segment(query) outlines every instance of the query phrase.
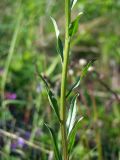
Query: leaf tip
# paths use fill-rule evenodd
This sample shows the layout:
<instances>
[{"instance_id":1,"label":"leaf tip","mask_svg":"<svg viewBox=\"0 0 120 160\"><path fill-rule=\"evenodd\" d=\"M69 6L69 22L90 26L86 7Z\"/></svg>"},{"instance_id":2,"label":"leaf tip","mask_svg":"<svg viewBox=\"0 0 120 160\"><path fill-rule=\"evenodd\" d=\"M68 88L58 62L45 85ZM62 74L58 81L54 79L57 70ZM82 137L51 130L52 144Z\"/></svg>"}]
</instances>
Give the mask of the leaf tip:
<instances>
[{"instance_id":1,"label":"leaf tip","mask_svg":"<svg viewBox=\"0 0 120 160\"><path fill-rule=\"evenodd\" d=\"M54 26L54 27L56 34L57 39L58 38L60 33L59 29L58 28L57 24L55 20L51 15L50 17Z\"/></svg>"},{"instance_id":2,"label":"leaf tip","mask_svg":"<svg viewBox=\"0 0 120 160\"><path fill-rule=\"evenodd\" d=\"M82 116L83 117L79 118L78 122L79 120L79 122L83 120L84 117Z\"/></svg>"},{"instance_id":3,"label":"leaf tip","mask_svg":"<svg viewBox=\"0 0 120 160\"><path fill-rule=\"evenodd\" d=\"M83 12L79 12L78 16L79 14L79 16L83 14Z\"/></svg>"}]
</instances>

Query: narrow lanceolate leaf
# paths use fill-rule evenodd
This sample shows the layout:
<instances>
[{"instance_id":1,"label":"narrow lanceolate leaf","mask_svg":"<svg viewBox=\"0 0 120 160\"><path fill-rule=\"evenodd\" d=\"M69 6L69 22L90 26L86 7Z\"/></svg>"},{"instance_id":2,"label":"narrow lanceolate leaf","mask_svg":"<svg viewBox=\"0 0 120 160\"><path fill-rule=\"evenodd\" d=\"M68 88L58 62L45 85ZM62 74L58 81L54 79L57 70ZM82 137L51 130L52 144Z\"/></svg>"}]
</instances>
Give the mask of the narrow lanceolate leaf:
<instances>
[{"instance_id":1,"label":"narrow lanceolate leaf","mask_svg":"<svg viewBox=\"0 0 120 160\"><path fill-rule=\"evenodd\" d=\"M77 77L75 84L72 85L68 92L66 96L66 99L71 93L71 92L79 86L81 81L83 77L85 77L87 73L89 68L93 63L95 61L90 61L83 69L80 77Z\"/></svg>"},{"instance_id":2,"label":"narrow lanceolate leaf","mask_svg":"<svg viewBox=\"0 0 120 160\"><path fill-rule=\"evenodd\" d=\"M62 63L63 61L63 46L62 42L60 38L60 35L57 40L57 51L60 55Z\"/></svg>"},{"instance_id":3,"label":"narrow lanceolate leaf","mask_svg":"<svg viewBox=\"0 0 120 160\"><path fill-rule=\"evenodd\" d=\"M68 136L71 131L74 125L76 117L77 110L76 101L77 103L77 98L79 95L80 94L76 94L73 98L71 102L69 111L68 116L67 122L68 132Z\"/></svg>"},{"instance_id":4,"label":"narrow lanceolate leaf","mask_svg":"<svg viewBox=\"0 0 120 160\"><path fill-rule=\"evenodd\" d=\"M57 100L52 92L49 87L46 81L42 75L40 73L39 75L46 87L48 98L51 106L53 110L54 110L57 117L60 123L60 118L58 106Z\"/></svg>"},{"instance_id":5,"label":"narrow lanceolate leaf","mask_svg":"<svg viewBox=\"0 0 120 160\"><path fill-rule=\"evenodd\" d=\"M61 154L59 153L58 144L56 138L55 133L52 128L47 125L48 124L45 124L48 129L50 133L53 145L54 149L55 156L56 160L62 160Z\"/></svg>"},{"instance_id":6,"label":"narrow lanceolate leaf","mask_svg":"<svg viewBox=\"0 0 120 160\"><path fill-rule=\"evenodd\" d=\"M86 76L87 73L89 68L93 63L93 61L90 61L83 69L81 75L81 79Z\"/></svg>"},{"instance_id":7,"label":"narrow lanceolate leaf","mask_svg":"<svg viewBox=\"0 0 120 160\"><path fill-rule=\"evenodd\" d=\"M45 86L48 91L49 86L47 82L44 77L40 74L39 75Z\"/></svg>"},{"instance_id":8,"label":"narrow lanceolate leaf","mask_svg":"<svg viewBox=\"0 0 120 160\"><path fill-rule=\"evenodd\" d=\"M60 33L59 29L58 28L57 24L54 18L51 17L51 19L53 23L56 35L57 39L59 37Z\"/></svg>"},{"instance_id":9,"label":"narrow lanceolate leaf","mask_svg":"<svg viewBox=\"0 0 120 160\"><path fill-rule=\"evenodd\" d=\"M45 79L39 72L38 66L35 64L35 66L36 72L43 82L47 90L49 87L49 86L46 80Z\"/></svg>"},{"instance_id":10,"label":"narrow lanceolate leaf","mask_svg":"<svg viewBox=\"0 0 120 160\"><path fill-rule=\"evenodd\" d=\"M68 140L68 149L69 153L70 153L74 145L76 135L77 131L80 126L81 121L83 118L82 116L80 119L76 121L69 135Z\"/></svg>"},{"instance_id":11,"label":"narrow lanceolate leaf","mask_svg":"<svg viewBox=\"0 0 120 160\"><path fill-rule=\"evenodd\" d=\"M50 104L52 108L55 112L60 123L60 117L59 113L58 104L56 99L54 95L50 89L48 92L48 97Z\"/></svg>"},{"instance_id":12,"label":"narrow lanceolate leaf","mask_svg":"<svg viewBox=\"0 0 120 160\"><path fill-rule=\"evenodd\" d=\"M77 88L80 84L80 77L77 77L75 84L72 85L66 96L66 98L70 95L73 90Z\"/></svg>"},{"instance_id":13,"label":"narrow lanceolate leaf","mask_svg":"<svg viewBox=\"0 0 120 160\"><path fill-rule=\"evenodd\" d=\"M77 2L79 0L71 0L71 9L73 9L73 8Z\"/></svg>"},{"instance_id":14,"label":"narrow lanceolate leaf","mask_svg":"<svg viewBox=\"0 0 120 160\"><path fill-rule=\"evenodd\" d=\"M76 33L78 29L80 16L82 13L81 11L72 23L71 21L71 23L69 29L69 34L71 38L75 33Z\"/></svg>"},{"instance_id":15,"label":"narrow lanceolate leaf","mask_svg":"<svg viewBox=\"0 0 120 160\"><path fill-rule=\"evenodd\" d=\"M55 31L57 40L57 51L60 55L62 61L63 63L63 46L62 42L60 38L60 32L58 28L57 24L54 18L51 17L52 22L54 26Z\"/></svg>"}]
</instances>

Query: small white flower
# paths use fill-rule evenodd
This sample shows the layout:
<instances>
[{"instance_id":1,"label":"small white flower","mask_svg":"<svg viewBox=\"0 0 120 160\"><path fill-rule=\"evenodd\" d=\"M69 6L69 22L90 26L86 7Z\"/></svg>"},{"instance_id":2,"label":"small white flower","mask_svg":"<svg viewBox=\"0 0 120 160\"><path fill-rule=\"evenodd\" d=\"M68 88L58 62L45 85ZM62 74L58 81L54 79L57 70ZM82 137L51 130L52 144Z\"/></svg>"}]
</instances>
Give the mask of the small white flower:
<instances>
[{"instance_id":1,"label":"small white flower","mask_svg":"<svg viewBox=\"0 0 120 160\"><path fill-rule=\"evenodd\" d=\"M79 61L79 65L83 66L87 64L87 63L86 59L80 59Z\"/></svg>"},{"instance_id":2,"label":"small white flower","mask_svg":"<svg viewBox=\"0 0 120 160\"><path fill-rule=\"evenodd\" d=\"M94 71L94 67L92 66L91 65L88 69L89 73L90 72Z\"/></svg>"},{"instance_id":3,"label":"small white flower","mask_svg":"<svg viewBox=\"0 0 120 160\"><path fill-rule=\"evenodd\" d=\"M73 75L74 71L71 69L69 69L69 75Z\"/></svg>"}]
</instances>

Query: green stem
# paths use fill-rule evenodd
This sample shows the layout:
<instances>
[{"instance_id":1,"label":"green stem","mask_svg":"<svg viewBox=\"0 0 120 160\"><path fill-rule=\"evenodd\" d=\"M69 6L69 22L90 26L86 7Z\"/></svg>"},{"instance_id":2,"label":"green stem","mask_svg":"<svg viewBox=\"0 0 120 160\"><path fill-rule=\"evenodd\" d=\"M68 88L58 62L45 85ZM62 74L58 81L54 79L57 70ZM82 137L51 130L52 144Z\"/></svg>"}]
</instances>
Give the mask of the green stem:
<instances>
[{"instance_id":1,"label":"green stem","mask_svg":"<svg viewBox=\"0 0 120 160\"><path fill-rule=\"evenodd\" d=\"M71 16L70 5L70 0L65 0L65 20L66 18L65 27L65 42L64 55L64 59L62 71L62 75L61 90L61 106L60 110L61 124L61 130L62 140L62 144L63 154L64 160L68 160L69 159L68 156L68 146L67 141L66 124L66 107L65 103L66 99L66 87L67 77L68 63L69 55L70 45L69 28Z\"/></svg>"},{"instance_id":2,"label":"green stem","mask_svg":"<svg viewBox=\"0 0 120 160\"><path fill-rule=\"evenodd\" d=\"M20 12L18 17L16 26L13 36L10 47L8 55L5 66L5 70L2 78L1 87L1 96L2 104L1 108L3 113L2 116L3 116L3 120L6 121L6 115L7 117L6 112L7 108L6 107L6 103L4 103L5 97L5 88L8 74L10 65L14 54L15 47L17 40L19 31L21 26L20 25L22 17L22 12ZM4 125L4 129L6 130L6 128Z\"/></svg>"},{"instance_id":3,"label":"green stem","mask_svg":"<svg viewBox=\"0 0 120 160\"><path fill-rule=\"evenodd\" d=\"M2 80L1 89L2 90L1 93L1 97L4 102L4 95L6 82L8 74L9 69L12 59L14 52L17 39L20 28L20 24L22 16L22 12L21 11L18 17L17 22L17 23L13 36L10 47L8 55L5 66L5 69Z\"/></svg>"}]
</instances>

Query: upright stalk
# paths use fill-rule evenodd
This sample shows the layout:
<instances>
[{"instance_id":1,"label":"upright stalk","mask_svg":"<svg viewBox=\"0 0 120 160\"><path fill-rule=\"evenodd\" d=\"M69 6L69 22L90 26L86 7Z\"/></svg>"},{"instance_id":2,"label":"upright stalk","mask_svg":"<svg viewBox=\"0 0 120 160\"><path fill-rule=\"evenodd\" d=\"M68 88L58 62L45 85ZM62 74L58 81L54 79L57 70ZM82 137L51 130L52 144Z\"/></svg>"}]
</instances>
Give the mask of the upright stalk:
<instances>
[{"instance_id":1,"label":"upright stalk","mask_svg":"<svg viewBox=\"0 0 120 160\"><path fill-rule=\"evenodd\" d=\"M63 157L64 160L68 160L69 159L68 156L68 146L67 142L66 125L66 104L65 106L66 102L66 89L67 75L68 63L69 55L70 45L69 28L71 16L70 4L70 0L65 0L65 42L64 55L64 59L62 69L62 74L61 91L61 105L60 110L61 126L61 131L62 141Z\"/></svg>"},{"instance_id":2,"label":"upright stalk","mask_svg":"<svg viewBox=\"0 0 120 160\"><path fill-rule=\"evenodd\" d=\"M22 12L20 10L19 16L17 18L17 22L16 26L12 39L10 46L10 48L8 54L7 61L6 59L5 69L2 80L1 89L1 97L2 101L4 101L5 95L4 96L5 88L5 87L7 79L9 68L11 63L15 48L16 43L18 36L18 32L19 34L21 20L22 16Z\"/></svg>"}]
</instances>

